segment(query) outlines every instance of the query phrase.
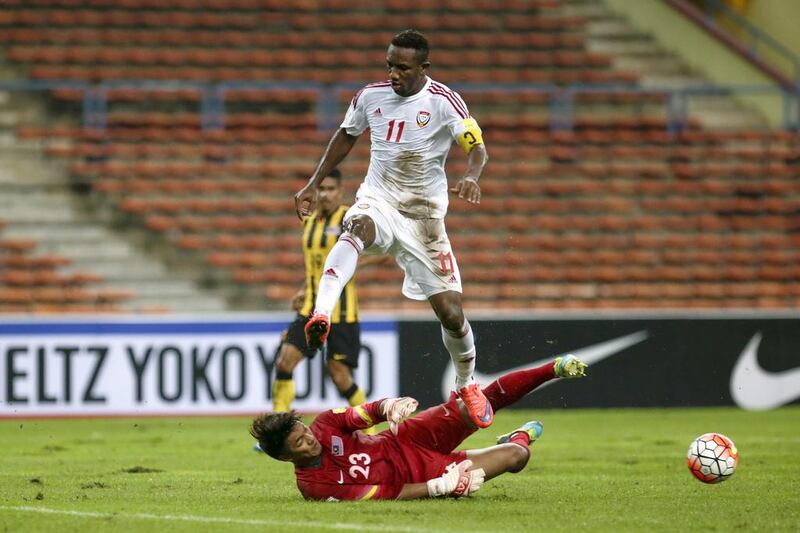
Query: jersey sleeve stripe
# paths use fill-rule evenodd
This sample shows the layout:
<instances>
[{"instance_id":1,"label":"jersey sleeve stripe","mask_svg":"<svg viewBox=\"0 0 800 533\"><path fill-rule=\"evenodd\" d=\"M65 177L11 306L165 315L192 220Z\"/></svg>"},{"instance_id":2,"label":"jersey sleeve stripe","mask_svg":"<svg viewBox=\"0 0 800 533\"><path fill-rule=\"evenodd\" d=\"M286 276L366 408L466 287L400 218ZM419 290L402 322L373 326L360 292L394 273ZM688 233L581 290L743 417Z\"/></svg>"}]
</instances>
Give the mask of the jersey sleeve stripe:
<instances>
[{"instance_id":1,"label":"jersey sleeve stripe","mask_svg":"<svg viewBox=\"0 0 800 533\"><path fill-rule=\"evenodd\" d=\"M462 119L465 119L469 117L469 115L466 110L455 98L455 97L442 91L441 89L437 89L432 86L428 90L433 94L441 96L448 100L453 107Z\"/></svg>"},{"instance_id":2,"label":"jersey sleeve stripe","mask_svg":"<svg viewBox=\"0 0 800 533\"><path fill-rule=\"evenodd\" d=\"M387 87L391 86L391 82L378 82L370 84L365 86L358 91L357 91L352 100L352 106L355 107L357 103L358 99L363 92L368 89L383 87Z\"/></svg>"},{"instance_id":3,"label":"jersey sleeve stripe","mask_svg":"<svg viewBox=\"0 0 800 533\"><path fill-rule=\"evenodd\" d=\"M440 84L434 82L432 85L434 88L442 92L450 97L454 100L455 104L459 106L463 112L469 116L469 112L466 104L459 94L452 90Z\"/></svg>"},{"instance_id":4,"label":"jersey sleeve stripe","mask_svg":"<svg viewBox=\"0 0 800 533\"><path fill-rule=\"evenodd\" d=\"M357 405L359 406L354 407L355 412L366 422L371 426L375 424L374 423L369 414L363 407L362 405Z\"/></svg>"},{"instance_id":5,"label":"jersey sleeve stripe","mask_svg":"<svg viewBox=\"0 0 800 533\"><path fill-rule=\"evenodd\" d=\"M374 496L378 489L378 485L372 485L368 492L363 496L359 499L362 500L368 500L372 498Z\"/></svg>"},{"instance_id":6,"label":"jersey sleeve stripe","mask_svg":"<svg viewBox=\"0 0 800 533\"><path fill-rule=\"evenodd\" d=\"M453 97L457 103L461 106L464 111L468 113L468 109L466 104L463 99L458 93L439 83L434 82L430 85L440 90Z\"/></svg>"}]
</instances>

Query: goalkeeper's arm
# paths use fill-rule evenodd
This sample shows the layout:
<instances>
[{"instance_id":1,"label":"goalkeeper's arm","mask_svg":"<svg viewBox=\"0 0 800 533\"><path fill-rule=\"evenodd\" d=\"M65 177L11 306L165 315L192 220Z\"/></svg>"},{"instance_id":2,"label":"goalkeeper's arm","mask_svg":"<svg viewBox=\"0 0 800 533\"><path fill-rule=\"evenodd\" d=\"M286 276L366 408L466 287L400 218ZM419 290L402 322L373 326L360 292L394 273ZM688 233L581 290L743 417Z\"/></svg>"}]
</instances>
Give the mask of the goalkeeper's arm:
<instances>
[{"instance_id":1,"label":"goalkeeper's arm","mask_svg":"<svg viewBox=\"0 0 800 533\"><path fill-rule=\"evenodd\" d=\"M399 494L396 499L399 500L418 499L431 497L429 495L427 483L405 483L403 486Z\"/></svg>"},{"instance_id":2,"label":"goalkeeper's arm","mask_svg":"<svg viewBox=\"0 0 800 533\"><path fill-rule=\"evenodd\" d=\"M457 464L453 463L449 465L445 473L441 476L430 480L425 483L408 483L404 485L396 499L410 499L447 496L456 497L469 496L479 490L483 484L485 473L482 468L471 469L472 461L468 459Z\"/></svg>"},{"instance_id":3,"label":"goalkeeper's arm","mask_svg":"<svg viewBox=\"0 0 800 533\"><path fill-rule=\"evenodd\" d=\"M317 423L330 425L346 431L353 431L373 426L387 420L392 431L396 434L398 425L412 414L418 405L415 399L404 397L400 398L392 398L374 401L351 407L333 409L320 414L317 418Z\"/></svg>"},{"instance_id":4,"label":"goalkeeper's arm","mask_svg":"<svg viewBox=\"0 0 800 533\"><path fill-rule=\"evenodd\" d=\"M405 420L415 411L418 406L418 401L410 397L386 398L381 404L381 410L386 420L389 424L392 433L397 434L399 424Z\"/></svg>"}]
</instances>

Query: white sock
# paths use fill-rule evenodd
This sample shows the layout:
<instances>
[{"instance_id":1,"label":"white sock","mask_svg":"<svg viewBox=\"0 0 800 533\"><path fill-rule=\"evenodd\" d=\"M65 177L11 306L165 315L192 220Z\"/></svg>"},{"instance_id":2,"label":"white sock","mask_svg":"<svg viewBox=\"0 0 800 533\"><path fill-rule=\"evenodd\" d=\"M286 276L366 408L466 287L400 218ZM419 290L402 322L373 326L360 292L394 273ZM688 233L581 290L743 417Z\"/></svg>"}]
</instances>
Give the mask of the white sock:
<instances>
[{"instance_id":1,"label":"white sock","mask_svg":"<svg viewBox=\"0 0 800 533\"><path fill-rule=\"evenodd\" d=\"M473 375L475 367L476 351L474 343L474 337L469 323L465 320L464 325L460 331L450 331L442 327L442 336L443 342L451 357L456 373L456 391L474 381Z\"/></svg>"},{"instance_id":2,"label":"white sock","mask_svg":"<svg viewBox=\"0 0 800 533\"><path fill-rule=\"evenodd\" d=\"M363 243L358 237L344 232L340 237L327 256L322 275L319 282L318 291L315 304L315 313L322 313L330 317L343 289L353 276L357 265L359 255L363 249Z\"/></svg>"}]
</instances>

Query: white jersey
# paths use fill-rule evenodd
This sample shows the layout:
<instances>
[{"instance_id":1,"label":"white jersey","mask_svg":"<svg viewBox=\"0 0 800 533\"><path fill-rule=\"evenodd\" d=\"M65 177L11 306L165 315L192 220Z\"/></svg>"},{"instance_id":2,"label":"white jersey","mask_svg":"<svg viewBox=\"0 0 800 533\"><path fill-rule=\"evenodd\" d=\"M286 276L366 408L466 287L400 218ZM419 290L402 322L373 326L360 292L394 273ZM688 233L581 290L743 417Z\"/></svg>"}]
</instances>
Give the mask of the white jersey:
<instances>
[{"instance_id":1,"label":"white jersey","mask_svg":"<svg viewBox=\"0 0 800 533\"><path fill-rule=\"evenodd\" d=\"M421 91L406 98L395 93L388 81L367 85L354 96L341 126L349 135L358 136L370 127L371 153L369 168L364 181L373 193L377 194L402 213L411 218L444 218L448 204L448 189L445 171L445 160L454 140L465 131L464 120L469 118L468 110L460 95L428 77Z\"/></svg>"}]
</instances>

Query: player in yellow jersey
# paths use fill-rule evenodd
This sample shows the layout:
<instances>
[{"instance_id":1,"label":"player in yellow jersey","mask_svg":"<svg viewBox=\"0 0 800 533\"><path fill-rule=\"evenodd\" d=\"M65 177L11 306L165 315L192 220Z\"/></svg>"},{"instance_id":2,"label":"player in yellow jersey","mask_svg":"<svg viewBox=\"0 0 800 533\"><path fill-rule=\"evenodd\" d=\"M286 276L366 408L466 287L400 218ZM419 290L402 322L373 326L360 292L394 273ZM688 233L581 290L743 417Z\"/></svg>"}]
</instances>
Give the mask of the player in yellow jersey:
<instances>
[{"instance_id":1,"label":"player in yellow jersey","mask_svg":"<svg viewBox=\"0 0 800 533\"><path fill-rule=\"evenodd\" d=\"M306 279L302 304L295 302L292 307L299 313L290 325L280 348L276 363L276 379L273 386L273 409L277 412L288 411L295 396L293 370L304 357L313 358L319 350L308 348L303 330L313 309L317 293L318 284L327 255L341 234L343 217L349 206L342 204L341 174L337 168L320 182L317 199L317 209L303 220L302 245L305 259ZM357 368L361 343L355 280L351 280L344 288L331 316L331 331L327 344L327 367L332 380L340 393L352 405L360 405L366 401L365 393L353 380L353 369Z\"/></svg>"}]
</instances>

